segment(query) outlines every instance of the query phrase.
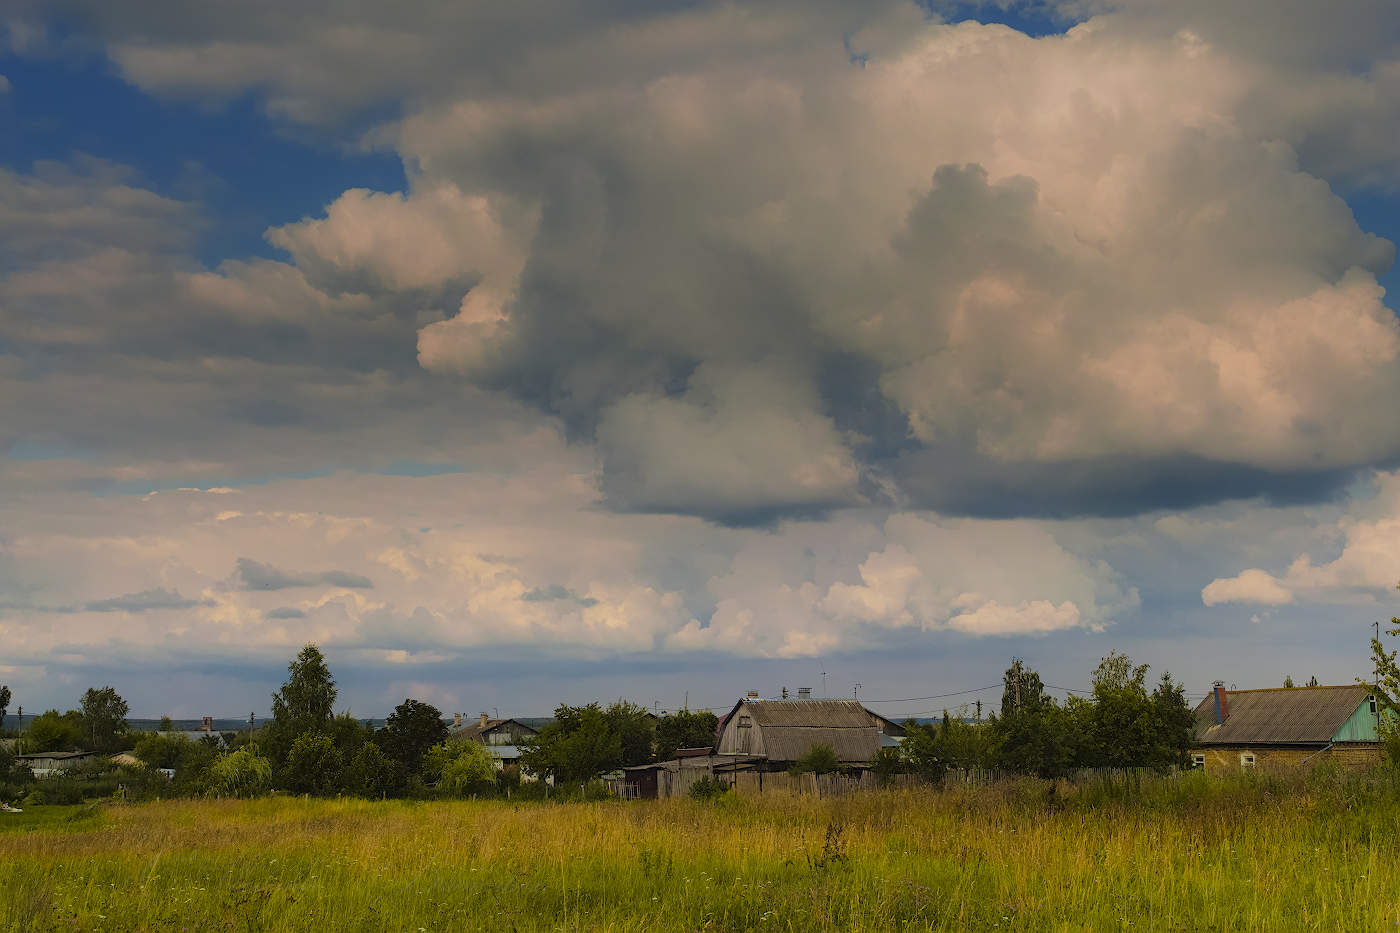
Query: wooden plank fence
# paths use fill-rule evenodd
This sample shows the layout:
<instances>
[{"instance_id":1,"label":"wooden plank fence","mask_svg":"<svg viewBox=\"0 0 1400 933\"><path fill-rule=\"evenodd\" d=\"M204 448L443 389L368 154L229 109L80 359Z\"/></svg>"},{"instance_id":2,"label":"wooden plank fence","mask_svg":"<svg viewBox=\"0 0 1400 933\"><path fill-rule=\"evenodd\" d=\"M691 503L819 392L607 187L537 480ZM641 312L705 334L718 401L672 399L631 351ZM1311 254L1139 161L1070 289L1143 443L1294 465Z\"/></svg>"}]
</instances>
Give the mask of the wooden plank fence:
<instances>
[{"instance_id":1,"label":"wooden plank fence","mask_svg":"<svg viewBox=\"0 0 1400 933\"><path fill-rule=\"evenodd\" d=\"M927 783L920 776L911 774L891 775L882 783L874 773L866 772L855 775L806 773L795 775L786 772L722 771L716 777L740 795L810 795L822 798L880 789L919 786ZM1074 784L1106 783L1117 784L1138 784L1145 779L1176 775L1181 772L1170 772L1166 775L1146 768L1114 769L1086 769L1072 770L1065 779ZM658 798L685 796L697 779L710 776L708 768L687 768L677 772L659 772L658 777ZM944 786L980 787L1014 776L1008 772L984 769L950 769L944 776Z\"/></svg>"}]
</instances>

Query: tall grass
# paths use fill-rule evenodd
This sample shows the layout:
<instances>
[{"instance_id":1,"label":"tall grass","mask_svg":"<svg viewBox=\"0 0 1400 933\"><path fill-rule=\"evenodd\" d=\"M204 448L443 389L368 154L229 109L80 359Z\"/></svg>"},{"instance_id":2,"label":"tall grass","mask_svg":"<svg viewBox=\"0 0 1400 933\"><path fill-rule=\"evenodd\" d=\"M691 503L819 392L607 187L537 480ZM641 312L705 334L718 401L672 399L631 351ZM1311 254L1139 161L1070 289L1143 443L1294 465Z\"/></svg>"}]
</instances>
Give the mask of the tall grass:
<instances>
[{"instance_id":1,"label":"tall grass","mask_svg":"<svg viewBox=\"0 0 1400 933\"><path fill-rule=\"evenodd\" d=\"M1067 785L1020 779L982 788L900 790L829 799L790 797L520 805L502 802L379 802L275 798L247 801L179 801L105 808L99 817L0 834L0 929L499 930L1045 930L1118 929L1195 930L1394 929L1400 919L1400 796L1387 785L1325 773L1308 781L1253 775L1223 781L1193 774L1176 779Z\"/></svg>"}]
</instances>

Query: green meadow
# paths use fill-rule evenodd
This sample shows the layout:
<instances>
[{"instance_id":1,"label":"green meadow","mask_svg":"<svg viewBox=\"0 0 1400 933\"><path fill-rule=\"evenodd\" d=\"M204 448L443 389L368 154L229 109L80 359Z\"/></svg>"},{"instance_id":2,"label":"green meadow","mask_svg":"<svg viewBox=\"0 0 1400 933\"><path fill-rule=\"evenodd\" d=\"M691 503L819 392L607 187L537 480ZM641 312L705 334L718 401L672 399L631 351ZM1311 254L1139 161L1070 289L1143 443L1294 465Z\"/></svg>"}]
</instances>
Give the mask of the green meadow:
<instances>
[{"instance_id":1,"label":"green meadow","mask_svg":"<svg viewBox=\"0 0 1400 933\"><path fill-rule=\"evenodd\" d=\"M828 798L780 797L585 803L433 802L302 799L189 800L33 810L0 816L0 929L11 930L940 930L1382 930L1400 924L1400 795L1377 781L1326 772L1305 780L1252 775L1222 781L1191 772L1178 778L1078 786L1022 778L979 788L911 789Z\"/></svg>"}]
</instances>

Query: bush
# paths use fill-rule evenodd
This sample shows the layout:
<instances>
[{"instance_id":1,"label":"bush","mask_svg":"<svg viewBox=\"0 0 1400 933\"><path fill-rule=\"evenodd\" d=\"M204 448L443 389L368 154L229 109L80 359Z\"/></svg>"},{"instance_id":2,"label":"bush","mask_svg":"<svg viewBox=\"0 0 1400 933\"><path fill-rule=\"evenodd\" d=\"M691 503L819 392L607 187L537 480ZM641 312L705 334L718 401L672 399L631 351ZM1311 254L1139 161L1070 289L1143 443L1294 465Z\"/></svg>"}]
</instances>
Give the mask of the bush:
<instances>
[{"instance_id":1,"label":"bush","mask_svg":"<svg viewBox=\"0 0 1400 933\"><path fill-rule=\"evenodd\" d=\"M210 791L236 797L251 797L263 792L271 784L272 768L269 760L256 754L246 747L219 758L209 769L208 776Z\"/></svg>"},{"instance_id":2,"label":"bush","mask_svg":"<svg viewBox=\"0 0 1400 933\"><path fill-rule=\"evenodd\" d=\"M832 746L826 743L820 743L813 746L803 755L793 763L789 770L791 774L813 773L822 774L838 772L842 770L842 765Z\"/></svg>"},{"instance_id":3,"label":"bush","mask_svg":"<svg viewBox=\"0 0 1400 933\"><path fill-rule=\"evenodd\" d=\"M292 743L283 773L283 784L289 791L321 796L335 794L342 786L342 762L340 754L330 737L321 733L314 732L300 735Z\"/></svg>"},{"instance_id":4,"label":"bush","mask_svg":"<svg viewBox=\"0 0 1400 933\"><path fill-rule=\"evenodd\" d=\"M345 780L346 789L353 794L373 799L384 797L394 792L398 785L398 775L396 766L374 742L364 742L357 751L346 767Z\"/></svg>"},{"instance_id":5,"label":"bush","mask_svg":"<svg viewBox=\"0 0 1400 933\"><path fill-rule=\"evenodd\" d=\"M720 797L729 792L730 788L729 784L722 780L711 775L706 775L693 782L687 793L690 798L697 800L710 800Z\"/></svg>"},{"instance_id":6,"label":"bush","mask_svg":"<svg viewBox=\"0 0 1400 933\"><path fill-rule=\"evenodd\" d=\"M447 743L431 748L425 757L423 774L430 780L435 780L438 791L451 796L493 794L496 788L496 764L485 746L476 742L467 741Z\"/></svg>"}]
</instances>

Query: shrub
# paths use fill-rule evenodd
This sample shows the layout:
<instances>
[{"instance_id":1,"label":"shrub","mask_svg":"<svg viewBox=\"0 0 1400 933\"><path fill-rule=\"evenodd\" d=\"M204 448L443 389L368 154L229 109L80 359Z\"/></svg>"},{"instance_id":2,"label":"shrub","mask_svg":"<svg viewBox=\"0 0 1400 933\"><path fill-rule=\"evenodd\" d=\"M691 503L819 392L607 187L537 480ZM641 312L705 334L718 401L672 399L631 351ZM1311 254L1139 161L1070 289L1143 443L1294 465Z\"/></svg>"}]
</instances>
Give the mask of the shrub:
<instances>
[{"instance_id":1,"label":"shrub","mask_svg":"<svg viewBox=\"0 0 1400 933\"><path fill-rule=\"evenodd\" d=\"M339 790L342 782L342 759L330 736L321 733L313 732L300 735L292 743L283 773L283 784L289 791L318 795L330 795Z\"/></svg>"},{"instance_id":2,"label":"shrub","mask_svg":"<svg viewBox=\"0 0 1400 933\"><path fill-rule=\"evenodd\" d=\"M710 800L720 797L729 792L730 788L729 784L719 778L710 775L706 775L693 782L687 793L690 798L697 800Z\"/></svg>"},{"instance_id":3,"label":"shrub","mask_svg":"<svg viewBox=\"0 0 1400 933\"><path fill-rule=\"evenodd\" d=\"M394 792L399 784L396 766L374 742L364 742L356 752L346 767L345 780L346 789L354 794L374 799L384 797Z\"/></svg>"},{"instance_id":4,"label":"shrub","mask_svg":"<svg viewBox=\"0 0 1400 933\"><path fill-rule=\"evenodd\" d=\"M838 772L842 770L842 765L833 747L826 743L820 743L813 746L803 755L795 761L788 771L793 774L800 774L809 772L820 774Z\"/></svg>"},{"instance_id":5,"label":"shrub","mask_svg":"<svg viewBox=\"0 0 1400 933\"><path fill-rule=\"evenodd\" d=\"M485 746L475 741L445 743L434 747L425 756L424 769L425 777L436 780L437 789L442 793L458 797L473 794L488 794L494 792L496 785L496 768L494 760Z\"/></svg>"},{"instance_id":6,"label":"shrub","mask_svg":"<svg viewBox=\"0 0 1400 933\"><path fill-rule=\"evenodd\" d=\"M243 748L219 758L210 768L208 774L209 785L212 792L237 797L251 797L263 792L271 784L272 766L268 759L257 755L248 748Z\"/></svg>"}]
</instances>

